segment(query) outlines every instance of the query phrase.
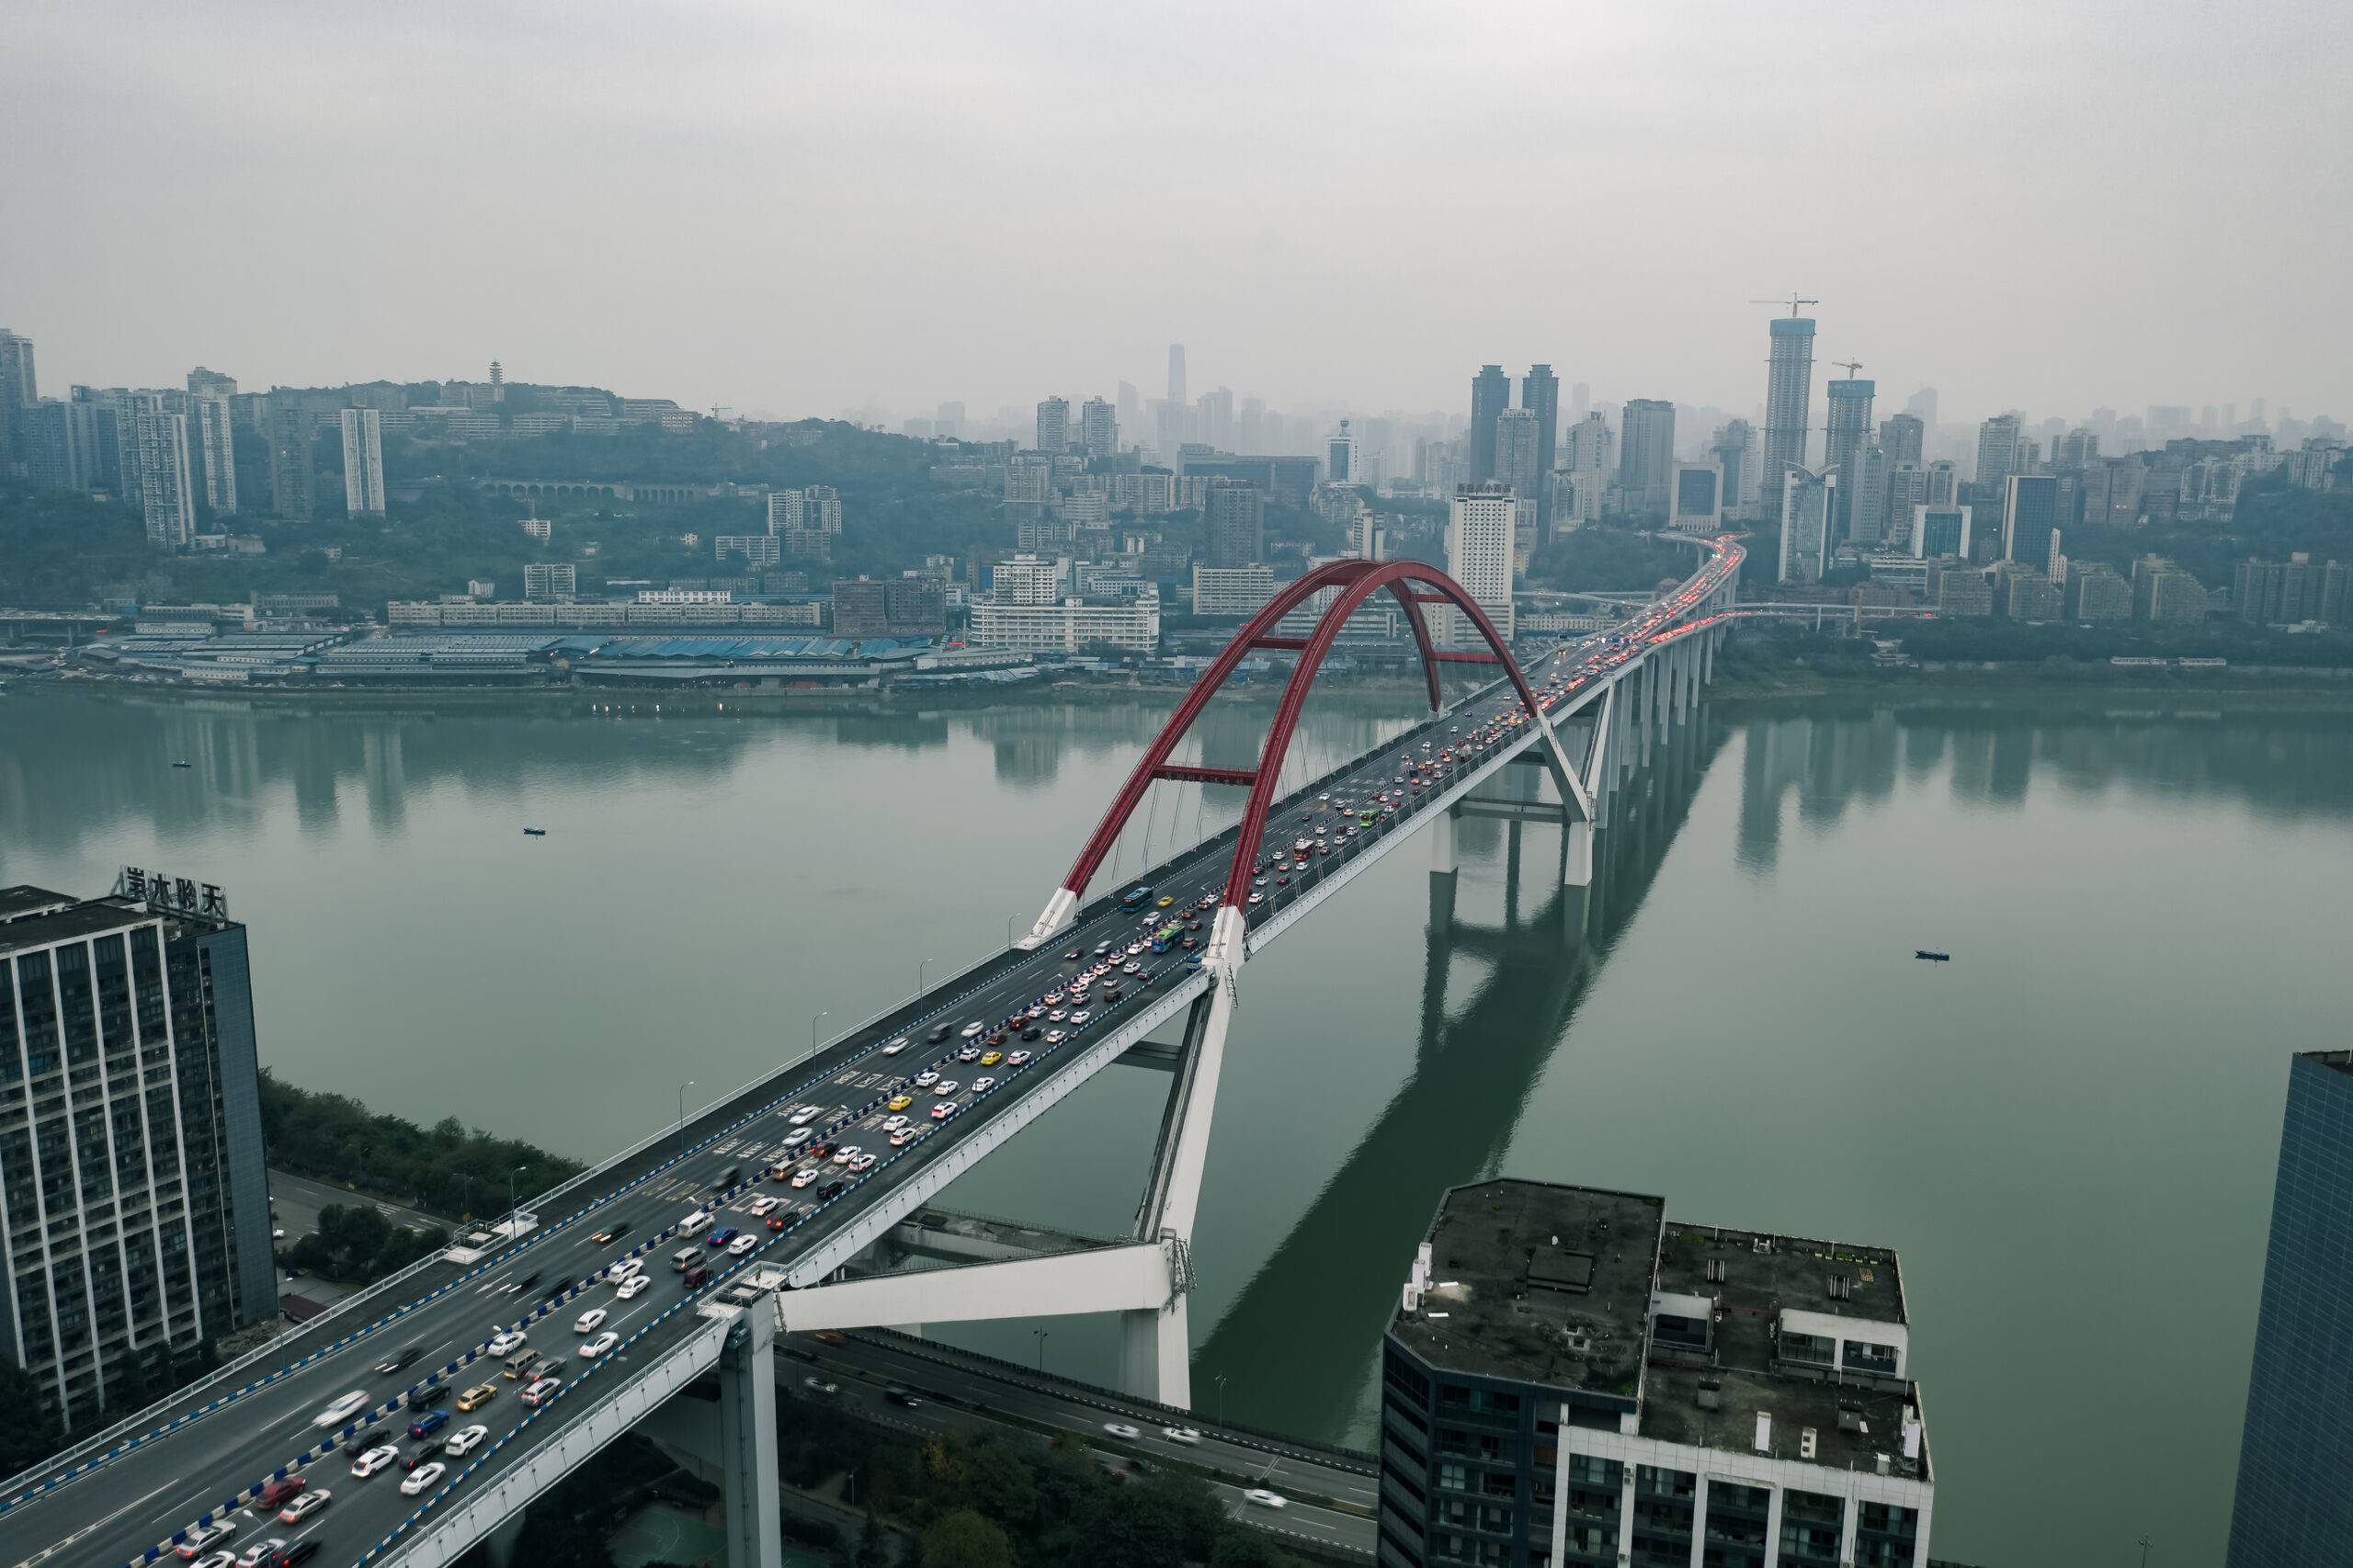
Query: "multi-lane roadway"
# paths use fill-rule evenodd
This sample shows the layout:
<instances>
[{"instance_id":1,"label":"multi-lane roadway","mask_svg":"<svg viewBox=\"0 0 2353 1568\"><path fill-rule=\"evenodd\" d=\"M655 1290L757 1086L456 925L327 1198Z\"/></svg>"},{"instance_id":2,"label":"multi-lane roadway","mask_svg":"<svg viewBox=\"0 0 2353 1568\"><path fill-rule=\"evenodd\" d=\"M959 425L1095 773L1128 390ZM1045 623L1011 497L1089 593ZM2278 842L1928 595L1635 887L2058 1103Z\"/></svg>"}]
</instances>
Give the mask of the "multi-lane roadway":
<instances>
[{"instance_id":1,"label":"multi-lane roadway","mask_svg":"<svg viewBox=\"0 0 2353 1568\"><path fill-rule=\"evenodd\" d=\"M0 1568L134 1562L183 1554L191 1530L226 1521L234 1534L189 1559L275 1538L320 1543L319 1562L351 1562L403 1536L534 1449L566 1416L702 1326L690 1305L748 1265L824 1266L1073 1087L1122 1043L1207 986L1191 960L1231 864L1231 834L1145 879L1152 892L1127 904L1123 883L1035 953L1014 951L981 964L540 1200L537 1228L461 1262L437 1258L338 1312L285 1352L184 1397L53 1469L17 1479L0 1500ZM1529 742L1529 719L1508 683L1500 682L1287 798L1269 821L1246 916L1253 926L1269 922L1369 859ZM1741 552L1714 543L1698 575L1627 623L1546 655L1526 672L1548 711L1573 709L1720 588ZM486 1349L494 1334L520 1327L530 1348L565 1358L562 1393L534 1414ZM345 1456L324 1451L377 1426L421 1463L441 1459L449 1474L416 1497L401 1494L402 1467L356 1479ZM279 1525L254 1495L283 1470L332 1498L295 1526ZM571 1324L598 1306L621 1342L592 1378ZM411 1402L446 1398L449 1425L417 1440L405 1437ZM624 1300L605 1272L633 1256L653 1283ZM335 1400L353 1392L369 1396L365 1411L326 1428L314 1422ZM450 1432L485 1424L485 1443L456 1460L438 1452ZM457 1412L458 1392L484 1385L495 1392L479 1410ZM676 1256L687 1247L712 1278L693 1289ZM820 1173L798 1188L765 1174ZM742 1245L711 1244L732 1227Z\"/></svg>"}]
</instances>

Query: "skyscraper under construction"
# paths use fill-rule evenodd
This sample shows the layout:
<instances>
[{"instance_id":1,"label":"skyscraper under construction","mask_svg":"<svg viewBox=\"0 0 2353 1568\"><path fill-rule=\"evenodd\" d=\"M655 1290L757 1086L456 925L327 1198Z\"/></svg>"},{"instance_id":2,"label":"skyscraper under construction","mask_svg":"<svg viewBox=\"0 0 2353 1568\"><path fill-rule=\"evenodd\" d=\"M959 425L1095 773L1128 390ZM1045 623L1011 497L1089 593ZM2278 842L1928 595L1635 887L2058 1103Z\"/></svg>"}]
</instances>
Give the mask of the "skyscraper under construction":
<instances>
[{"instance_id":1,"label":"skyscraper under construction","mask_svg":"<svg viewBox=\"0 0 2353 1568\"><path fill-rule=\"evenodd\" d=\"M1795 315L1798 301L1792 301L1792 315L1772 321L1763 453L1762 492L1775 497L1781 494L1783 473L1790 467L1803 467L1806 462L1814 320Z\"/></svg>"}]
</instances>

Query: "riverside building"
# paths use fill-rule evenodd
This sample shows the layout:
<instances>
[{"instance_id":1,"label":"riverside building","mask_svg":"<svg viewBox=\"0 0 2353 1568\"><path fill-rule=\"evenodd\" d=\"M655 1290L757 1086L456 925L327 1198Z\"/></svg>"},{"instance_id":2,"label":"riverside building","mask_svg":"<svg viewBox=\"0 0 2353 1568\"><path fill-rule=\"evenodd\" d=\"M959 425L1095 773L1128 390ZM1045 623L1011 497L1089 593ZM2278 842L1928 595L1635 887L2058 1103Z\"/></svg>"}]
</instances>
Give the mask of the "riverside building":
<instances>
[{"instance_id":1,"label":"riverside building","mask_svg":"<svg viewBox=\"0 0 2353 1568\"><path fill-rule=\"evenodd\" d=\"M167 1381L172 1363L234 1328L276 1318L276 1295L245 935L219 888L152 870L126 869L113 896L86 901L26 885L0 889L0 1238L10 1266L0 1297L0 1350L30 1372L70 1428L95 1426L131 1354L145 1363L148 1386Z\"/></svg>"},{"instance_id":2,"label":"riverside building","mask_svg":"<svg viewBox=\"0 0 2353 1568\"><path fill-rule=\"evenodd\" d=\"M1896 1255L1884 1249L1667 1221L1660 1197L1515 1180L1450 1188L1420 1250L1384 1338L1378 1560L1383 1568L1476 1564L1502 1568L1926 1568L1934 1492L1918 1390L1908 1379L1908 1324Z\"/></svg>"}]
</instances>

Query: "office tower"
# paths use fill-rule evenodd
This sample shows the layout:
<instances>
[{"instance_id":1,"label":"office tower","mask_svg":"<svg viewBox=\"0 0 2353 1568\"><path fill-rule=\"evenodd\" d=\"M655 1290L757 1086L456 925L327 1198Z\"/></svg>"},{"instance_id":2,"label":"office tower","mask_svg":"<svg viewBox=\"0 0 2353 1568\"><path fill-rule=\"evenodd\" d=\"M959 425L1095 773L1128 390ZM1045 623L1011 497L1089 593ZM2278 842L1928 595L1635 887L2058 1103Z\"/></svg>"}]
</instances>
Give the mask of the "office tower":
<instances>
[{"instance_id":1,"label":"office tower","mask_svg":"<svg viewBox=\"0 0 2353 1568\"><path fill-rule=\"evenodd\" d=\"M1541 461L1544 445L1540 416L1535 410L1518 408L1502 411L1495 425L1495 482L1508 485L1521 503L1521 521L1533 525L1541 513L1538 501L1542 477L1550 471Z\"/></svg>"},{"instance_id":2,"label":"office tower","mask_svg":"<svg viewBox=\"0 0 2353 1568\"><path fill-rule=\"evenodd\" d=\"M1350 421L1345 418L1340 421L1340 431L1327 438L1325 475L1328 483L1335 484L1360 484L1358 442L1350 433Z\"/></svg>"},{"instance_id":3,"label":"office tower","mask_svg":"<svg viewBox=\"0 0 2353 1568\"><path fill-rule=\"evenodd\" d=\"M1813 319L1793 316L1771 321L1761 488L1778 502L1784 489L1780 476L1789 467L1804 467L1808 447L1812 352L1815 329Z\"/></svg>"},{"instance_id":4,"label":"office tower","mask_svg":"<svg viewBox=\"0 0 2353 1568\"><path fill-rule=\"evenodd\" d=\"M122 457L127 479L135 472L139 489L131 494L127 483L125 499L142 507L149 544L160 550L183 550L190 547L196 529L188 422L185 415L168 410L164 393L134 393L125 409L131 430Z\"/></svg>"},{"instance_id":5,"label":"office tower","mask_svg":"<svg viewBox=\"0 0 2353 1568\"><path fill-rule=\"evenodd\" d=\"M100 408L91 402L45 399L27 414L27 460L29 481L38 488L87 492L99 488L102 470L99 444Z\"/></svg>"},{"instance_id":6,"label":"office tower","mask_svg":"<svg viewBox=\"0 0 2353 1568\"><path fill-rule=\"evenodd\" d=\"M1614 466L1614 437L1601 413L1592 411L1568 426L1559 472L1570 474L1578 521L1588 522L1599 518L1603 501Z\"/></svg>"},{"instance_id":7,"label":"office tower","mask_svg":"<svg viewBox=\"0 0 2353 1568\"><path fill-rule=\"evenodd\" d=\"M2014 474L2026 472L2022 420L2015 414L2003 414L1984 420L1980 426L1974 483L1984 490L1997 491Z\"/></svg>"},{"instance_id":8,"label":"office tower","mask_svg":"<svg viewBox=\"0 0 2353 1568\"><path fill-rule=\"evenodd\" d=\"M1927 504L1933 506L1950 506L1958 504L1960 495L1960 483L1957 466L1951 460L1936 460L1927 464L1928 481Z\"/></svg>"},{"instance_id":9,"label":"office tower","mask_svg":"<svg viewBox=\"0 0 2353 1568\"><path fill-rule=\"evenodd\" d=\"M2130 458L2109 459L2094 458L2082 471L2082 519L2086 525L2122 528L2135 527L2141 519L2143 491L2148 471L2142 463Z\"/></svg>"},{"instance_id":10,"label":"office tower","mask_svg":"<svg viewBox=\"0 0 2353 1568\"><path fill-rule=\"evenodd\" d=\"M2077 427L2054 439L2051 448L2050 463L2054 468L2081 469L2099 457L2099 438L2087 429Z\"/></svg>"},{"instance_id":11,"label":"office tower","mask_svg":"<svg viewBox=\"0 0 2353 1568\"><path fill-rule=\"evenodd\" d=\"M1572 385L1569 415L1571 421L1582 421L1589 412L1591 400L1589 384L1580 381Z\"/></svg>"},{"instance_id":12,"label":"office tower","mask_svg":"<svg viewBox=\"0 0 2353 1568\"><path fill-rule=\"evenodd\" d=\"M1186 354L1184 347L1178 343L1169 346L1168 356L1166 402L1181 410L1188 403Z\"/></svg>"},{"instance_id":13,"label":"office tower","mask_svg":"<svg viewBox=\"0 0 2353 1568\"><path fill-rule=\"evenodd\" d=\"M233 516L238 511L232 406L227 395L202 394L196 397L197 437L207 506L218 517Z\"/></svg>"},{"instance_id":14,"label":"office tower","mask_svg":"<svg viewBox=\"0 0 2353 1568\"><path fill-rule=\"evenodd\" d=\"M1139 389L1132 383L1121 381L1117 383L1117 417L1121 423L1133 426L1141 426L1142 409Z\"/></svg>"},{"instance_id":15,"label":"office tower","mask_svg":"<svg viewBox=\"0 0 2353 1568\"><path fill-rule=\"evenodd\" d=\"M1920 466L1925 460L1924 453L1926 428L1924 421L1915 415L1906 413L1891 416L1881 423L1879 443L1893 464Z\"/></svg>"},{"instance_id":16,"label":"office tower","mask_svg":"<svg viewBox=\"0 0 2353 1568\"><path fill-rule=\"evenodd\" d=\"M1548 475L1556 464L1556 445L1560 429L1560 381L1548 364L1535 364L1522 380L1520 403L1537 421L1540 443L1535 473ZM1550 539L1550 486L1539 485L1532 497L1528 489L1518 491L1524 499L1532 498L1536 510L1535 524L1539 540Z\"/></svg>"},{"instance_id":17,"label":"office tower","mask_svg":"<svg viewBox=\"0 0 2353 1568\"><path fill-rule=\"evenodd\" d=\"M535 601L571 600L576 593L576 568L567 563L527 563L524 568L524 591L526 599Z\"/></svg>"},{"instance_id":18,"label":"office tower","mask_svg":"<svg viewBox=\"0 0 2353 1568\"><path fill-rule=\"evenodd\" d=\"M113 1381L135 1354L152 1389L215 1337L278 1315L244 926L230 920L222 889L155 871L126 869L113 896L87 901L24 885L0 890L0 1076L10 1114L0 1121L0 1200L13 1263L0 1288L6 1312L5 1350L29 1372L72 1429L97 1426Z\"/></svg>"},{"instance_id":19,"label":"office tower","mask_svg":"<svg viewBox=\"0 0 2353 1568\"><path fill-rule=\"evenodd\" d=\"M1911 509L1909 528L1912 555L1916 559L1932 559L1947 556L1967 559L1971 551L1972 539L1971 523L1972 508L1968 506L1932 506L1921 503Z\"/></svg>"},{"instance_id":20,"label":"office tower","mask_svg":"<svg viewBox=\"0 0 2353 1568\"><path fill-rule=\"evenodd\" d=\"M1906 403L1905 413L1921 420L1925 437L1933 438L1938 431L1938 393L1936 388L1928 387L1916 392Z\"/></svg>"},{"instance_id":21,"label":"office tower","mask_svg":"<svg viewBox=\"0 0 2353 1568\"><path fill-rule=\"evenodd\" d=\"M1220 450L1230 450L1233 437L1233 397L1230 389L1222 386L1201 395L1195 403L1196 438Z\"/></svg>"},{"instance_id":22,"label":"office tower","mask_svg":"<svg viewBox=\"0 0 2353 1568\"><path fill-rule=\"evenodd\" d=\"M1675 404L1666 400L1631 399L1621 409L1619 482L1623 511L1636 515L1662 514L1666 507L1674 455Z\"/></svg>"},{"instance_id":23,"label":"office tower","mask_svg":"<svg viewBox=\"0 0 2353 1568\"><path fill-rule=\"evenodd\" d=\"M1717 431L1709 449L1722 472L1723 516L1741 519L1752 516L1756 500L1760 450L1756 433L1747 420L1734 418Z\"/></svg>"},{"instance_id":24,"label":"office tower","mask_svg":"<svg viewBox=\"0 0 2353 1568\"><path fill-rule=\"evenodd\" d=\"M1206 540L1207 566L1217 569L1233 569L1264 562L1264 490L1245 481L1211 477L1208 482L1203 500L1203 518Z\"/></svg>"},{"instance_id":25,"label":"office tower","mask_svg":"<svg viewBox=\"0 0 2353 1568\"><path fill-rule=\"evenodd\" d=\"M1928 471L1910 463L1890 463L1884 472L1880 538L1883 548L1906 549L1911 544L1914 508L1927 504Z\"/></svg>"},{"instance_id":26,"label":"office tower","mask_svg":"<svg viewBox=\"0 0 2353 1568\"><path fill-rule=\"evenodd\" d=\"M340 412L347 507L350 515L381 515L386 510L381 438L381 412L371 408L346 408Z\"/></svg>"},{"instance_id":27,"label":"office tower","mask_svg":"<svg viewBox=\"0 0 2353 1568\"><path fill-rule=\"evenodd\" d=\"M2347 1392L2353 1392L2353 1052L2334 1051L2297 1054L2291 1062L2227 1558L2228 1568L2309 1568L2342 1562L2353 1532L2353 1494L2343 1483L2353 1451Z\"/></svg>"},{"instance_id":28,"label":"office tower","mask_svg":"<svg viewBox=\"0 0 2353 1568\"><path fill-rule=\"evenodd\" d=\"M0 474L15 472L27 462L26 444L31 411L39 405L34 346L29 338L0 327Z\"/></svg>"},{"instance_id":29,"label":"office tower","mask_svg":"<svg viewBox=\"0 0 2353 1568\"><path fill-rule=\"evenodd\" d=\"M937 435L961 439L966 437L966 406L961 401L939 403L936 411L934 425Z\"/></svg>"},{"instance_id":30,"label":"office tower","mask_svg":"<svg viewBox=\"0 0 2353 1568\"><path fill-rule=\"evenodd\" d=\"M1722 524L1724 484L1720 465L1677 462L1674 466L1670 503L1666 521L1669 528L1699 532L1713 532Z\"/></svg>"},{"instance_id":31,"label":"office tower","mask_svg":"<svg viewBox=\"0 0 2353 1568\"><path fill-rule=\"evenodd\" d=\"M1112 403L1097 397L1087 400L1081 408L1081 440L1089 460L1109 461L1118 452L1118 426L1115 408Z\"/></svg>"},{"instance_id":32,"label":"office tower","mask_svg":"<svg viewBox=\"0 0 2353 1568\"><path fill-rule=\"evenodd\" d=\"M1509 404L1510 382L1499 364L1485 365L1472 381L1469 456L1472 483L1483 483L1495 478L1495 424L1501 414Z\"/></svg>"},{"instance_id":33,"label":"office tower","mask_svg":"<svg viewBox=\"0 0 2353 1568\"><path fill-rule=\"evenodd\" d=\"M1781 529L1778 580L1786 583L1815 583L1826 574L1834 544L1836 475L1793 466L1781 471L1779 512Z\"/></svg>"},{"instance_id":34,"label":"office tower","mask_svg":"<svg viewBox=\"0 0 2353 1568\"><path fill-rule=\"evenodd\" d=\"M1898 1256L1888 1249L1668 1221L1660 1197L1506 1178L1449 1189L1410 1267L1383 1338L1376 1562L1382 1568L1431 1564L1662 1565L1926 1568L1936 1493L1917 1384L1909 1378L1909 1316Z\"/></svg>"},{"instance_id":35,"label":"office tower","mask_svg":"<svg viewBox=\"0 0 2353 1568\"><path fill-rule=\"evenodd\" d=\"M270 464L273 511L279 518L290 521L311 521L315 505L313 446L310 424L298 392L272 392L265 405L267 436L271 447Z\"/></svg>"},{"instance_id":36,"label":"office tower","mask_svg":"<svg viewBox=\"0 0 2353 1568\"><path fill-rule=\"evenodd\" d=\"M1273 449L1267 439L1267 412L1263 398L1250 397L1243 401L1236 426L1235 449L1238 453L1245 455L1264 455L1271 453Z\"/></svg>"},{"instance_id":37,"label":"office tower","mask_svg":"<svg viewBox=\"0 0 2353 1568\"><path fill-rule=\"evenodd\" d=\"M1886 533L1888 492L1892 468L1882 449L1872 442L1847 462L1841 477L1844 538L1859 546L1870 549L1881 548Z\"/></svg>"},{"instance_id":38,"label":"office tower","mask_svg":"<svg viewBox=\"0 0 2353 1568\"><path fill-rule=\"evenodd\" d=\"M1506 484L1489 483L1459 486L1450 499L1446 543L1448 574L1470 595L1507 642L1513 635L1513 569L1519 503ZM1442 618L1451 647L1485 646L1474 625L1458 611L1448 610Z\"/></svg>"},{"instance_id":39,"label":"office tower","mask_svg":"<svg viewBox=\"0 0 2353 1568\"><path fill-rule=\"evenodd\" d=\"M2059 481L2054 475L2013 474L2006 480L2003 494L2002 536L2002 559L2027 563L2039 569L2046 566L2052 549L2052 535L2060 523L2058 512Z\"/></svg>"},{"instance_id":40,"label":"office tower","mask_svg":"<svg viewBox=\"0 0 2353 1568\"><path fill-rule=\"evenodd\" d=\"M1065 399L1056 396L1040 401L1036 406L1034 449L1047 454L1061 454L1068 449L1069 404Z\"/></svg>"},{"instance_id":41,"label":"office tower","mask_svg":"<svg viewBox=\"0 0 2353 1568\"><path fill-rule=\"evenodd\" d=\"M1853 508L1859 498L1857 463L1868 443L1875 383L1867 380L1833 380L1827 383L1828 413L1825 435L1824 469L1840 476L1840 514L1836 520L1838 537L1853 537Z\"/></svg>"}]
</instances>

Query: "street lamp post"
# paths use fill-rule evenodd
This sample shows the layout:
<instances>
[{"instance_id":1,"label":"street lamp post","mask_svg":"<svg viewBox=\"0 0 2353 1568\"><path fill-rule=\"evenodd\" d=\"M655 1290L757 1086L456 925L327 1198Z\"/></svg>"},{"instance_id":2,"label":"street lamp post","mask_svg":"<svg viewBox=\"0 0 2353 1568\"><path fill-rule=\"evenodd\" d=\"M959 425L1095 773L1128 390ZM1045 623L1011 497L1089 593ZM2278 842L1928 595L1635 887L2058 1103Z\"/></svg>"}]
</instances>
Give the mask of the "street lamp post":
<instances>
[{"instance_id":1,"label":"street lamp post","mask_svg":"<svg viewBox=\"0 0 2353 1568\"><path fill-rule=\"evenodd\" d=\"M1223 1414L1222 1400L1227 1378L1226 1374L1219 1373L1214 1375L1213 1380L1217 1389L1218 1398L1218 1418L1220 1426L1223 1425Z\"/></svg>"},{"instance_id":2,"label":"street lamp post","mask_svg":"<svg viewBox=\"0 0 2353 1568\"><path fill-rule=\"evenodd\" d=\"M1033 1328L1032 1332L1037 1341L1038 1348L1038 1369L1042 1373L1045 1345L1050 1331Z\"/></svg>"},{"instance_id":3,"label":"street lamp post","mask_svg":"<svg viewBox=\"0 0 2353 1568\"><path fill-rule=\"evenodd\" d=\"M509 1242L516 1240L518 1230L517 1222L518 1206L516 1190L516 1179L521 1170L530 1168L527 1165L510 1169L510 1207L508 1220L510 1233Z\"/></svg>"},{"instance_id":4,"label":"street lamp post","mask_svg":"<svg viewBox=\"0 0 2353 1568\"><path fill-rule=\"evenodd\" d=\"M685 1152L683 1098L685 1087L694 1086L694 1081L689 1080L679 1085L677 1093L678 1096L678 1118L677 1124L680 1144L679 1153L682 1157Z\"/></svg>"},{"instance_id":5,"label":"street lamp post","mask_svg":"<svg viewBox=\"0 0 2353 1568\"><path fill-rule=\"evenodd\" d=\"M811 1055L814 1054L817 1049L817 1023L824 1017L829 1016L828 1012L821 1011L811 1018Z\"/></svg>"},{"instance_id":6,"label":"street lamp post","mask_svg":"<svg viewBox=\"0 0 2353 1568\"><path fill-rule=\"evenodd\" d=\"M927 958L919 961L918 971L918 984L916 995L919 999L923 995L925 988L925 970L931 959Z\"/></svg>"}]
</instances>

